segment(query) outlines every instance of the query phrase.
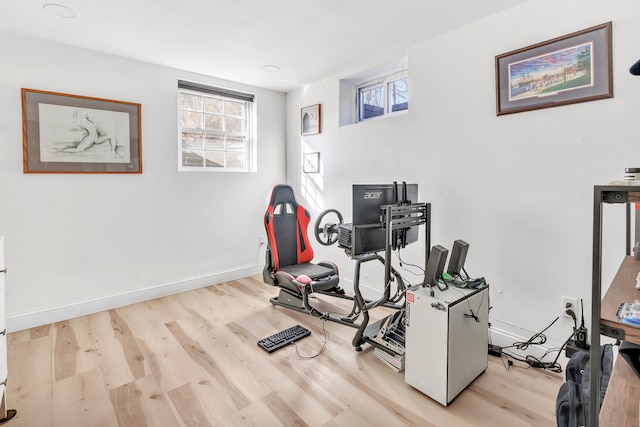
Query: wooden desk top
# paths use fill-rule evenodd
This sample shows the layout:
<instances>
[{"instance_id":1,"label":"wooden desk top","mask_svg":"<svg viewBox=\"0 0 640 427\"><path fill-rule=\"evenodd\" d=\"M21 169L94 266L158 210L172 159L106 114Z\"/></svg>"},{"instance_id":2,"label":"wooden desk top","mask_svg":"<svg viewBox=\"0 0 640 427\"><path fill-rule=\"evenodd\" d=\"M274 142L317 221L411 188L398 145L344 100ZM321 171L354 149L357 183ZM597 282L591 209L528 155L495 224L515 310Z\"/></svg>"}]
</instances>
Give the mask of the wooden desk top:
<instances>
[{"instance_id":1,"label":"wooden desk top","mask_svg":"<svg viewBox=\"0 0 640 427\"><path fill-rule=\"evenodd\" d=\"M627 362L619 355L616 360L599 415L599 427L636 427L640 425L639 416L640 394L640 379L633 371Z\"/></svg>"}]
</instances>

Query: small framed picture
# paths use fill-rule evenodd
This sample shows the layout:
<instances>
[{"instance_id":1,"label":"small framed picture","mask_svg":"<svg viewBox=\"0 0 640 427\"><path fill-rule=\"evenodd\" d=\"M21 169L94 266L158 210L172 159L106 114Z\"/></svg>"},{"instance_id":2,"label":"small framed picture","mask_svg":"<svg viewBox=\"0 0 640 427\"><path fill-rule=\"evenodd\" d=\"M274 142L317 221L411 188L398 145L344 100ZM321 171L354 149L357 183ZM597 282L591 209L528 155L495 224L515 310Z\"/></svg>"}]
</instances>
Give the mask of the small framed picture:
<instances>
[{"instance_id":1,"label":"small framed picture","mask_svg":"<svg viewBox=\"0 0 640 427\"><path fill-rule=\"evenodd\" d=\"M142 173L141 130L141 104L82 96L28 89L22 88L23 125L23 169L25 173Z\"/></svg>"},{"instance_id":2,"label":"small framed picture","mask_svg":"<svg viewBox=\"0 0 640 427\"><path fill-rule=\"evenodd\" d=\"M303 163L303 173L319 173L319 160L320 152L314 152L312 153L308 153L304 154Z\"/></svg>"},{"instance_id":3,"label":"small framed picture","mask_svg":"<svg viewBox=\"0 0 640 427\"><path fill-rule=\"evenodd\" d=\"M321 131L321 104L316 104L311 106L305 107L301 109L301 135L310 135L319 134Z\"/></svg>"}]
</instances>

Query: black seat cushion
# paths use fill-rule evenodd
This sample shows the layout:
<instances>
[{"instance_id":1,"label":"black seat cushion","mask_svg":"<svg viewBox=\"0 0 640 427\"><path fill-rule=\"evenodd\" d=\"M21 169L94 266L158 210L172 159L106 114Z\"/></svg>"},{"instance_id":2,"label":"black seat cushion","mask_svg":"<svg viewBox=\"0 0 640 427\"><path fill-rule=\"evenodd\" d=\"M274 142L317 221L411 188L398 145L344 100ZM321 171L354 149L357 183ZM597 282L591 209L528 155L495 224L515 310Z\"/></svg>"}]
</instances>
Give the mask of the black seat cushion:
<instances>
[{"instance_id":1,"label":"black seat cushion","mask_svg":"<svg viewBox=\"0 0 640 427\"><path fill-rule=\"evenodd\" d=\"M296 264L279 268L278 271L283 271L288 273L294 277L298 277L300 275L305 275L309 277L313 280L315 280L337 273L332 269L318 264L310 263L304 263L302 264Z\"/></svg>"}]
</instances>

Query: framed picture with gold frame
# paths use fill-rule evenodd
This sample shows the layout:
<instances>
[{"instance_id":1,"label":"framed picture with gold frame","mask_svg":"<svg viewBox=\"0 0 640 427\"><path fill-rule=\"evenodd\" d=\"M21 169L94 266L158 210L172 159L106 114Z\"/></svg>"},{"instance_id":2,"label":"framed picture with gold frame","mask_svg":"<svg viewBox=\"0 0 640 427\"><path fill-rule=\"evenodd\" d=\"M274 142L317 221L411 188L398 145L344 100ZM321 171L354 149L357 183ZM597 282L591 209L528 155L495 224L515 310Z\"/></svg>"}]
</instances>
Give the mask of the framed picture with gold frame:
<instances>
[{"instance_id":1,"label":"framed picture with gold frame","mask_svg":"<svg viewBox=\"0 0 640 427\"><path fill-rule=\"evenodd\" d=\"M136 103L22 88L23 140L23 173L142 173L141 128L141 105Z\"/></svg>"}]
</instances>

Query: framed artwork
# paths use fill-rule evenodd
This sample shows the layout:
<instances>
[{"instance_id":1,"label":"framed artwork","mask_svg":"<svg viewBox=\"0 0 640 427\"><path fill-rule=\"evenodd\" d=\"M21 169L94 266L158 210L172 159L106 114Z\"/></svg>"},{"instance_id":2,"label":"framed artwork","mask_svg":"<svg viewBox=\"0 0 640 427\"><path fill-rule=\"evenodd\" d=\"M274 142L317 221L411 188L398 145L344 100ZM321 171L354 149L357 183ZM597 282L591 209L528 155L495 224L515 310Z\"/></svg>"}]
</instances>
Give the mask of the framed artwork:
<instances>
[{"instance_id":1,"label":"framed artwork","mask_svg":"<svg viewBox=\"0 0 640 427\"><path fill-rule=\"evenodd\" d=\"M310 135L317 134L321 132L321 104L316 104L311 106L305 107L301 109L301 135Z\"/></svg>"},{"instance_id":2,"label":"framed artwork","mask_svg":"<svg viewBox=\"0 0 640 427\"><path fill-rule=\"evenodd\" d=\"M141 130L141 104L29 89L22 88L23 137L23 173L142 173Z\"/></svg>"},{"instance_id":3,"label":"framed artwork","mask_svg":"<svg viewBox=\"0 0 640 427\"><path fill-rule=\"evenodd\" d=\"M496 79L497 115L501 115L609 98L613 97L612 52L612 22L603 24L500 55L495 57Z\"/></svg>"},{"instance_id":4,"label":"framed artwork","mask_svg":"<svg viewBox=\"0 0 640 427\"><path fill-rule=\"evenodd\" d=\"M319 173L319 160L320 152L314 152L312 153L308 153L304 154L303 163L303 173Z\"/></svg>"}]
</instances>

